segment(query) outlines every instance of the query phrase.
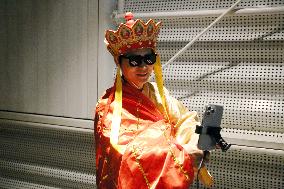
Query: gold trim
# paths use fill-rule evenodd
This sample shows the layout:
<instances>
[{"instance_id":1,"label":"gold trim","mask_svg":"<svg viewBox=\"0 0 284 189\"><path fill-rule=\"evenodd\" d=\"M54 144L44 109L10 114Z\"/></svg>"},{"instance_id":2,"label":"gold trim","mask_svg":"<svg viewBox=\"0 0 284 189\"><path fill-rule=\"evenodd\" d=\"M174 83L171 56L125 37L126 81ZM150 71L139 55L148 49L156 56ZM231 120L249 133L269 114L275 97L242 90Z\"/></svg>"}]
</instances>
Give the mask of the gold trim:
<instances>
[{"instance_id":1,"label":"gold trim","mask_svg":"<svg viewBox=\"0 0 284 189\"><path fill-rule=\"evenodd\" d=\"M189 173L188 175L187 171L184 170L183 166L179 161L173 152L171 146L170 142L169 142L170 140L166 135L165 131L167 130L163 130L163 133L167 142L169 146L168 145L169 151L170 152L172 157L174 161L179 167L180 171L183 173L187 180L189 179Z\"/></svg>"},{"instance_id":2,"label":"gold trim","mask_svg":"<svg viewBox=\"0 0 284 189\"><path fill-rule=\"evenodd\" d=\"M139 169L142 174L148 188L149 189L151 188L150 183L142 166L140 162L140 158L139 160L137 152L138 152L138 151L136 147L134 146L136 145L132 145L132 153L134 154L136 163L138 164Z\"/></svg>"}]
</instances>

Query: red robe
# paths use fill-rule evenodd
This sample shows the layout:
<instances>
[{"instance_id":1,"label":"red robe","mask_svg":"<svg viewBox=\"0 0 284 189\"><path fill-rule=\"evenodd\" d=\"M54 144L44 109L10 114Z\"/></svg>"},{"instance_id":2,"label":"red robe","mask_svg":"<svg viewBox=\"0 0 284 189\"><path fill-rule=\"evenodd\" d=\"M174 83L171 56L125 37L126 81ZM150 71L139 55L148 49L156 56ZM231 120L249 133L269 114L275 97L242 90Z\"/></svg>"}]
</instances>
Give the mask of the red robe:
<instances>
[{"instance_id":1,"label":"red robe","mask_svg":"<svg viewBox=\"0 0 284 189\"><path fill-rule=\"evenodd\" d=\"M117 152L110 143L110 130L113 111L114 87L107 90L106 93L98 103L96 108L95 125L96 159L96 181L99 189L103 189L107 188L112 189L116 188L123 189L138 189L151 188L162 189L173 188L188 189L194 178L193 161L191 155L187 153L177 141L175 136L176 132L174 122L165 120L165 116L154 102L140 91L129 85L123 83L123 96L121 121L118 144L124 147L124 152Z\"/></svg>"}]
</instances>

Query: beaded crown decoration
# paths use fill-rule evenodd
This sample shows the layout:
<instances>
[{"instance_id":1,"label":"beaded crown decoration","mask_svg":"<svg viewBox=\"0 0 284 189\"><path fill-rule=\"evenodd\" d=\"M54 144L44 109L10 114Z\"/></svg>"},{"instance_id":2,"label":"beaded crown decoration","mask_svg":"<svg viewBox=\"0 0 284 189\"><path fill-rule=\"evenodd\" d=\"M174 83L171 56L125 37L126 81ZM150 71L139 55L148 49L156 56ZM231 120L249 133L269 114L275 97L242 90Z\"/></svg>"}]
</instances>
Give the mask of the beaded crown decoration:
<instances>
[{"instance_id":1,"label":"beaded crown decoration","mask_svg":"<svg viewBox=\"0 0 284 189\"><path fill-rule=\"evenodd\" d=\"M156 22L151 19L146 23L139 19L135 21L133 19L133 14L129 11L125 16L126 23L121 23L116 31L112 30L107 30L105 34L105 41L107 48L114 57L116 57L125 53L131 49L150 48L156 51L156 43L158 36L161 24L161 22L154 23Z\"/></svg>"}]
</instances>

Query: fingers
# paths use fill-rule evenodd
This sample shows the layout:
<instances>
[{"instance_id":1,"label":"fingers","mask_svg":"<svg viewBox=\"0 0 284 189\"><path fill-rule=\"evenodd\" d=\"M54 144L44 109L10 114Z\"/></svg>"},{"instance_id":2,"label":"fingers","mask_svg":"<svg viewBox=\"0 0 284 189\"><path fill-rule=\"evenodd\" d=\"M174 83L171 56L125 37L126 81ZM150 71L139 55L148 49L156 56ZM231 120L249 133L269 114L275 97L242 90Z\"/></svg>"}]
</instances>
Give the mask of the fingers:
<instances>
[{"instance_id":1,"label":"fingers","mask_svg":"<svg viewBox=\"0 0 284 189\"><path fill-rule=\"evenodd\" d=\"M199 167L202 160L203 158L203 164L206 163L208 163L210 158L210 153L209 151L205 151L205 152L201 150L197 147L199 136L200 135L194 134L193 134L190 141L187 144L183 145L182 145L187 153L189 153L192 157L194 161L194 167L197 168ZM202 164L201 166L203 166Z\"/></svg>"},{"instance_id":2,"label":"fingers","mask_svg":"<svg viewBox=\"0 0 284 189\"><path fill-rule=\"evenodd\" d=\"M204 158L203 156L204 160L203 161L204 163L208 163L210 159L210 152L208 151L207 150L204 154Z\"/></svg>"},{"instance_id":3,"label":"fingers","mask_svg":"<svg viewBox=\"0 0 284 189\"><path fill-rule=\"evenodd\" d=\"M193 154L194 161L195 167L199 167L203 157L203 152L202 154L198 153L200 154L194 153L196 154Z\"/></svg>"},{"instance_id":4,"label":"fingers","mask_svg":"<svg viewBox=\"0 0 284 189\"><path fill-rule=\"evenodd\" d=\"M203 165L205 163L209 163L210 157L210 152L208 151L204 151L200 150L196 147L191 145L187 145L183 147L186 147L186 151L191 155L194 161L194 165L197 169L200 165L201 161L203 161Z\"/></svg>"}]
</instances>

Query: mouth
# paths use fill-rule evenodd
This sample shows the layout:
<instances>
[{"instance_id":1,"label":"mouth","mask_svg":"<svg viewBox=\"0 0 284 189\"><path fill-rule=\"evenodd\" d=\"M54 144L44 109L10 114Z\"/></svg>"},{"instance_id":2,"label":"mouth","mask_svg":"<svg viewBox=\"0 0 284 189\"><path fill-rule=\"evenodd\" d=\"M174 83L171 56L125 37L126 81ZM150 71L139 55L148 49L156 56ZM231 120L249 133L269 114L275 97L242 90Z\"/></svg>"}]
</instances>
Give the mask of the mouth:
<instances>
[{"instance_id":1,"label":"mouth","mask_svg":"<svg viewBox=\"0 0 284 189\"><path fill-rule=\"evenodd\" d=\"M137 77L145 77L149 74L147 73L140 73L135 75L139 76Z\"/></svg>"}]
</instances>

